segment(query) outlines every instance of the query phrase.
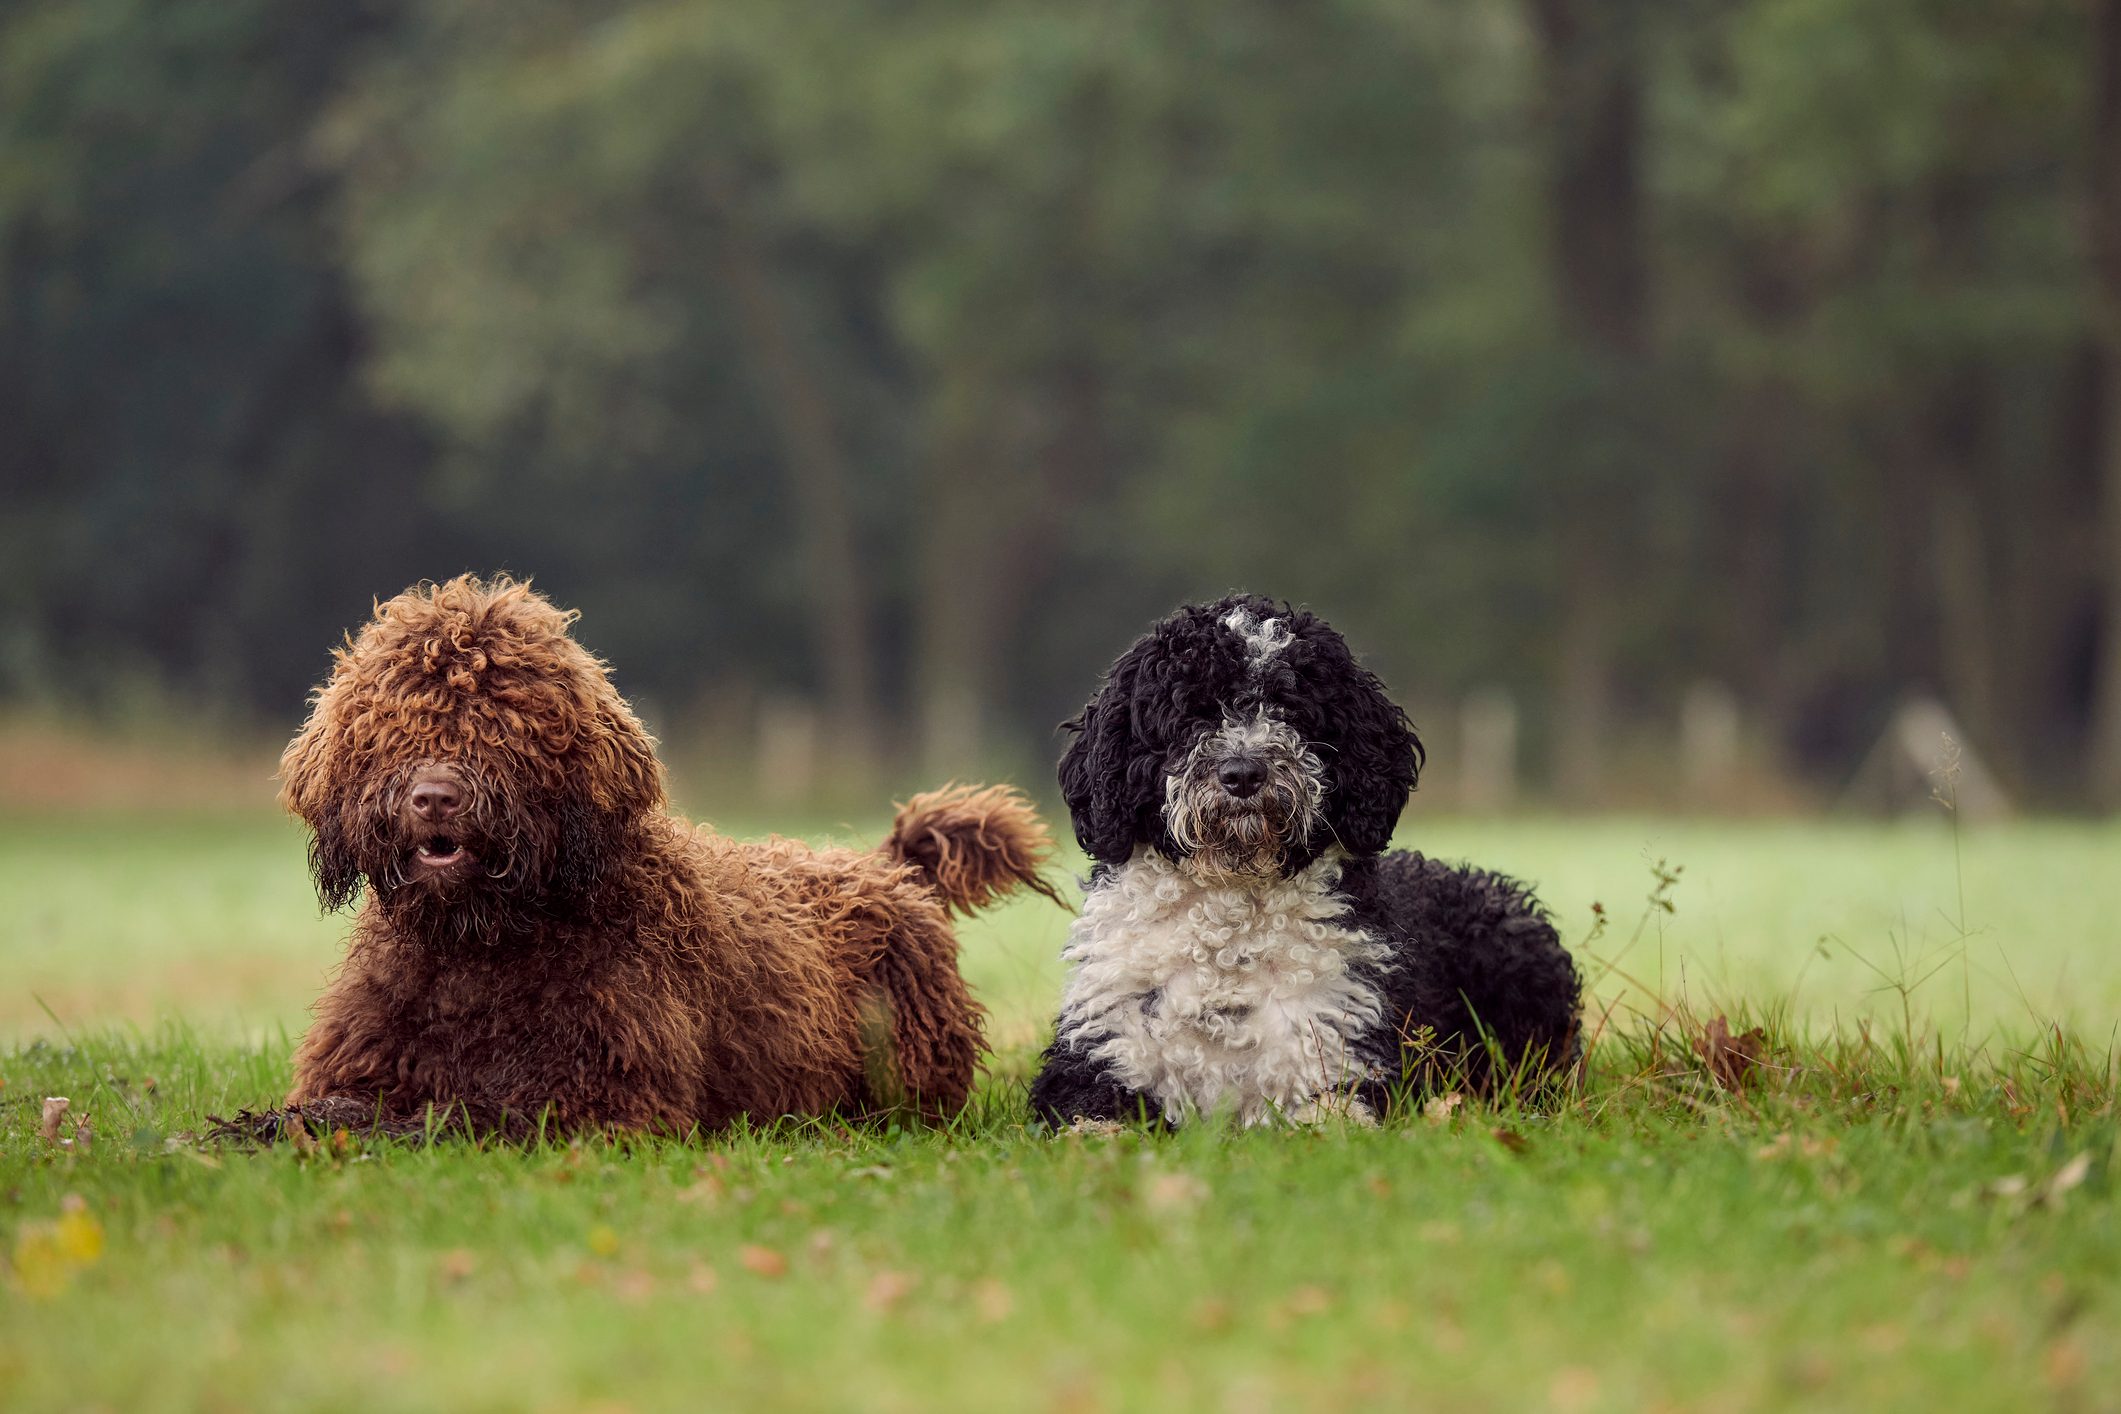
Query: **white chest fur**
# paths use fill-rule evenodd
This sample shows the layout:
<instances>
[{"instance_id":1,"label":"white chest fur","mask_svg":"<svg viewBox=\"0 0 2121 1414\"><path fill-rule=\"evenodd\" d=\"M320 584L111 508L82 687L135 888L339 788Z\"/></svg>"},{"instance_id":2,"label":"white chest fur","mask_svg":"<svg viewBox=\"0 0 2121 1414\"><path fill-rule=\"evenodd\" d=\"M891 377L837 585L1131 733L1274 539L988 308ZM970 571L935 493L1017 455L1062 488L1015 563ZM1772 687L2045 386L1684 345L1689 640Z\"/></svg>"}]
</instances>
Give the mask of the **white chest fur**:
<instances>
[{"instance_id":1,"label":"white chest fur","mask_svg":"<svg viewBox=\"0 0 2121 1414\"><path fill-rule=\"evenodd\" d=\"M1381 999L1353 965L1383 958L1385 947L1345 922L1346 901L1335 892L1341 864L1324 858L1294 877L1233 886L1201 883L1156 851L1143 849L1090 892L1063 955L1073 965L1061 1010L1061 1036L1116 1074L1129 1088L1152 1097L1171 1120L1228 1108L1246 1125L1302 1116L1368 1071L1354 1053L1353 1037L1381 1022Z\"/></svg>"}]
</instances>

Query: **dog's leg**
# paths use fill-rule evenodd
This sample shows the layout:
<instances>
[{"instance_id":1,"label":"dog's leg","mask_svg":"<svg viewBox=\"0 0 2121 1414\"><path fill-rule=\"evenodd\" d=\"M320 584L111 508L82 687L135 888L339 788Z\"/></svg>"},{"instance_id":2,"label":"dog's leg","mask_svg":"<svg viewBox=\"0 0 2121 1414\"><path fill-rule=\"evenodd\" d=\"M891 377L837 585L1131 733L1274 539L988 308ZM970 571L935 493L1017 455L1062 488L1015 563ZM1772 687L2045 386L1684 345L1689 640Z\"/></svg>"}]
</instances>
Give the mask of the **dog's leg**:
<instances>
[{"instance_id":1,"label":"dog's leg","mask_svg":"<svg viewBox=\"0 0 2121 1414\"><path fill-rule=\"evenodd\" d=\"M1162 1110L1150 1097L1128 1088L1108 1071L1059 1039L1042 1056L1040 1069L1031 1086L1030 1103L1035 1118L1057 1132L1075 1128L1081 1120L1099 1124L1117 1124L1148 1120L1162 1122Z\"/></svg>"},{"instance_id":2,"label":"dog's leg","mask_svg":"<svg viewBox=\"0 0 2121 1414\"><path fill-rule=\"evenodd\" d=\"M983 1047L980 1006L973 1000L958 970L956 941L944 914L924 901L924 907L901 914L885 941L871 974L875 991L863 1010L866 1099L873 1110L908 1109L934 1122L957 1114L968 1098Z\"/></svg>"}]
</instances>

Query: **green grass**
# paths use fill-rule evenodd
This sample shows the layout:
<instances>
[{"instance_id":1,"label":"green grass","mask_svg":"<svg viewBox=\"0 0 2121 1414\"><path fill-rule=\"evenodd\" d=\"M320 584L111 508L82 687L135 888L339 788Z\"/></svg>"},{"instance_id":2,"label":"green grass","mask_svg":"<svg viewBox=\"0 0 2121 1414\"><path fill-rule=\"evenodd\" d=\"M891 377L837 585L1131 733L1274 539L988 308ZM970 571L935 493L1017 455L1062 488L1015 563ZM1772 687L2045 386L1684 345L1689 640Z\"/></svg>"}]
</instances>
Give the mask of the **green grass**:
<instances>
[{"instance_id":1,"label":"green grass","mask_svg":"<svg viewBox=\"0 0 2121 1414\"><path fill-rule=\"evenodd\" d=\"M205 1115L269 1100L286 1085L287 1038L332 957L340 923L313 917L295 835L269 822L14 821L0 828L0 1132L0 1408L1563 1408L2116 1408L2121 1379L2115 1018L2121 969L2107 930L2121 887L2102 878L2121 831L2041 823L1968 834L1959 868L1948 832L1920 827L1409 821L1404 839L1534 877L1580 944L1601 901L1611 922L1589 943L1604 1022L1583 1087L1548 1113L1465 1103L1374 1131L1038 1138L1023 1129L1021 1083L1057 987L1061 913L1021 904L966 929L967 970L992 1007L1001 1052L973 1110L950 1131L877 1135L817 1124L688 1144L599 1142L526 1152L375 1144L251 1153L191 1142ZM1727 1007L1733 1031L1764 1023L1773 1048L1734 1090L1717 1081L1696 1050L1706 1016ZM37 1137L40 1097L60 1094L93 1118L87 1153ZM1658 857L1685 866L1669 912L1644 904Z\"/></svg>"}]
</instances>

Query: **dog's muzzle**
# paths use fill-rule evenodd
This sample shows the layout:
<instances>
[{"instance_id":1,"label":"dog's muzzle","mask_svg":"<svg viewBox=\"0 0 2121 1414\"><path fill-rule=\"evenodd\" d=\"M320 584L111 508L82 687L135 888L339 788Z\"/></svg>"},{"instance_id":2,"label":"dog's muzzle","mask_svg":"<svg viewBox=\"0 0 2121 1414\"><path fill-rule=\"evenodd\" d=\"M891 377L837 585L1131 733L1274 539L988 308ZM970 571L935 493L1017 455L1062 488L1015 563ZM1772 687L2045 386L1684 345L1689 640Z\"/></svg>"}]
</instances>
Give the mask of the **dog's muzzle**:
<instances>
[{"instance_id":1,"label":"dog's muzzle","mask_svg":"<svg viewBox=\"0 0 2121 1414\"><path fill-rule=\"evenodd\" d=\"M1288 725L1265 717L1246 722L1230 722L1201 738L1166 780L1164 816L1168 831L1197 871L1212 874L1259 875L1279 873L1293 847L1306 843L1319 818L1323 775L1317 758Z\"/></svg>"}]
</instances>

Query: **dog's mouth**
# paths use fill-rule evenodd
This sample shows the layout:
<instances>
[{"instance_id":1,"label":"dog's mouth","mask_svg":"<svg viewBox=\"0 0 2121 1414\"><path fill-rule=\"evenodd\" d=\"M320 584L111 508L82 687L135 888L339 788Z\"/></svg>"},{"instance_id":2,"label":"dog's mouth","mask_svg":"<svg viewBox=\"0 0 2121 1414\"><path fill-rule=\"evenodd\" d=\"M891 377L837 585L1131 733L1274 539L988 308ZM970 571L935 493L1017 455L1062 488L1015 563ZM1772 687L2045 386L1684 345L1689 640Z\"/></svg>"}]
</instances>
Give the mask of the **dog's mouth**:
<instances>
[{"instance_id":1,"label":"dog's mouth","mask_svg":"<svg viewBox=\"0 0 2121 1414\"><path fill-rule=\"evenodd\" d=\"M453 871L474 862L474 856L460 838L447 834L436 834L420 841L413 852L414 863L422 870L443 873Z\"/></svg>"}]
</instances>

